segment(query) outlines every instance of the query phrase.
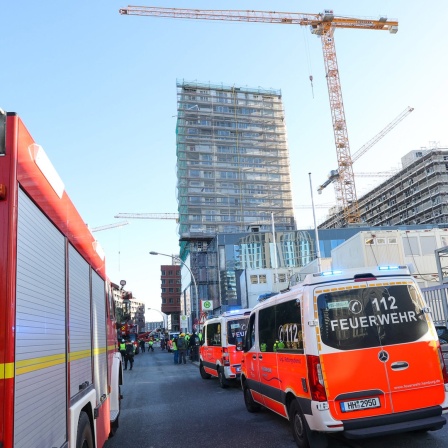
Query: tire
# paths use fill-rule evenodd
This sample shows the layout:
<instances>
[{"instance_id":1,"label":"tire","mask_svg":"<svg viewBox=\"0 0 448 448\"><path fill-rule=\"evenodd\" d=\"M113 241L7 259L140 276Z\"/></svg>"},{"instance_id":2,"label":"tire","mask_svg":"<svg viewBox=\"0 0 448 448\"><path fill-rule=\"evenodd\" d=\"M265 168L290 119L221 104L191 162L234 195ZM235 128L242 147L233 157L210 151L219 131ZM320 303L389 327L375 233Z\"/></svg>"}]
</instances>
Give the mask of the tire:
<instances>
[{"instance_id":1,"label":"tire","mask_svg":"<svg viewBox=\"0 0 448 448\"><path fill-rule=\"evenodd\" d=\"M200 364L199 371L200 369L200 374L203 379L210 379L211 377L211 375L206 372L203 366L202 361Z\"/></svg>"},{"instance_id":2,"label":"tire","mask_svg":"<svg viewBox=\"0 0 448 448\"><path fill-rule=\"evenodd\" d=\"M308 439L307 428L307 423L298 403L294 398L289 407L289 416L292 430L294 438L298 447L301 448L310 448L310 444Z\"/></svg>"},{"instance_id":3,"label":"tire","mask_svg":"<svg viewBox=\"0 0 448 448\"><path fill-rule=\"evenodd\" d=\"M79 418L77 430L76 448L94 448L93 436L89 418L87 414L83 411L82 411Z\"/></svg>"},{"instance_id":4,"label":"tire","mask_svg":"<svg viewBox=\"0 0 448 448\"><path fill-rule=\"evenodd\" d=\"M243 384L243 388L244 400L246 408L248 412L253 413L258 412L261 408L261 406L253 400L250 389L247 385L245 381Z\"/></svg>"},{"instance_id":5,"label":"tire","mask_svg":"<svg viewBox=\"0 0 448 448\"><path fill-rule=\"evenodd\" d=\"M223 367L219 367L218 370L218 378L220 387L223 388L223 389L228 387L229 385L229 383L227 379L225 378L224 369Z\"/></svg>"}]
</instances>

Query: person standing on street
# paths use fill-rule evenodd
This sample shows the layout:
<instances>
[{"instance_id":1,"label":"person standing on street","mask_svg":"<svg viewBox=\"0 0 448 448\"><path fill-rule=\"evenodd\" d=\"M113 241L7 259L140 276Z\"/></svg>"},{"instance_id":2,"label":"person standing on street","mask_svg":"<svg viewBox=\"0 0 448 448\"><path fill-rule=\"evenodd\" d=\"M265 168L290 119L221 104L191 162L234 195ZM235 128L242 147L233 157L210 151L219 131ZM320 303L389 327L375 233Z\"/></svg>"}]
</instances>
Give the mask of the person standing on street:
<instances>
[{"instance_id":1,"label":"person standing on street","mask_svg":"<svg viewBox=\"0 0 448 448\"><path fill-rule=\"evenodd\" d=\"M185 339L185 334L181 333L178 339L177 344L179 360L178 363L181 364L186 364L186 359L187 343Z\"/></svg>"},{"instance_id":2,"label":"person standing on street","mask_svg":"<svg viewBox=\"0 0 448 448\"><path fill-rule=\"evenodd\" d=\"M148 353L149 351L153 352L154 350L153 346L154 342L151 338L148 342Z\"/></svg>"},{"instance_id":3,"label":"person standing on street","mask_svg":"<svg viewBox=\"0 0 448 448\"><path fill-rule=\"evenodd\" d=\"M171 349L174 353L174 364L178 364L179 358L178 353L178 349L177 345L178 339L176 336L171 342Z\"/></svg>"},{"instance_id":4,"label":"person standing on street","mask_svg":"<svg viewBox=\"0 0 448 448\"><path fill-rule=\"evenodd\" d=\"M128 361L130 365L130 370L132 370L134 361L135 348L132 342L133 341L127 340L126 343L126 351L125 362L125 366L124 370L127 370Z\"/></svg>"},{"instance_id":5,"label":"person standing on street","mask_svg":"<svg viewBox=\"0 0 448 448\"><path fill-rule=\"evenodd\" d=\"M119 346L119 350L121 354L122 358L123 363L124 362L126 357L126 346L125 341L126 340L122 339Z\"/></svg>"},{"instance_id":6,"label":"person standing on street","mask_svg":"<svg viewBox=\"0 0 448 448\"><path fill-rule=\"evenodd\" d=\"M190 361L197 361L200 359L196 359L196 352L198 349L199 344L199 340L195 331L194 330L190 337L189 342Z\"/></svg>"},{"instance_id":7,"label":"person standing on street","mask_svg":"<svg viewBox=\"0 0 448 448\"><path fill-rule=\"evenodd\" d=\"M142 353L145 352L145 342L142 338L140 341L139 339L140 350L141 348Z\"/></svg>"}]
</instances>

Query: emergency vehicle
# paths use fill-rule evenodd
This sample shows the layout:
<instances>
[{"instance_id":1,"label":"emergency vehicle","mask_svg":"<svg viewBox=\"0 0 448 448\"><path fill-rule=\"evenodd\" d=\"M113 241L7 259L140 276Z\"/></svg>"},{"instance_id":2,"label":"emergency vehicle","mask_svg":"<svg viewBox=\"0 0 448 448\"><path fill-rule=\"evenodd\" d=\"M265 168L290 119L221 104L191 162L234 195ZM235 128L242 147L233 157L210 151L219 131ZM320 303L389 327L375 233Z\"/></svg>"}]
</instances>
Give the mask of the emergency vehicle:
<instances>
[{"instance_id":1,"label":"emergency vehicle","mask_svg":"<svg viewBox=\"0 0 448 448\"><path fill-rule=\"evenodd\" d=\"M327 272L307 275L304 282L255 306L250 316L245 340L241 379L246 407L249 412L256 412L261 405L290 420L294 437L298 446L304 448L325 443L325 433L340 433L351 439L377 436L415 430L438 430L446 423L444 415L448 412L448 377L434 325L427 306L417 284L406 266L387 266L383 267L353 269L340 272Z\"/></svg>"},{"instance_id":2,"label":"emergency vehicle","mask_svg":"<svg viewBox=\"0 0 448 448\"><path fill-rule=\"evenodd\" d=\"M0 313L2 320L0 327L0 437L1 448L60 447L101 447L118 426L120 406L120 386L122 382L121 356L117 349L114 303L110 283L106 278L104 254L66 193L62 182L42 147L36 144L17 114L0 112L0 220L2 227L0 234Z\"/></svg>"},{"instance_id":3,"label":"emergency vehicle","mask_svg":"<svg viewBox=\"0 0 448 448\"><path fill-rule=\"evenodd\" d=\"M208 319L204 324L202 331L202 344L199 349L200 365L200 374L203 379L208 379L212 377L217 377L222 388L227 388L232 380L239 380L241 371L241 362L243 345L248 318L250 313L250 309L243 309L224 313L218 317Z\"/></svg>"}]
</instances>

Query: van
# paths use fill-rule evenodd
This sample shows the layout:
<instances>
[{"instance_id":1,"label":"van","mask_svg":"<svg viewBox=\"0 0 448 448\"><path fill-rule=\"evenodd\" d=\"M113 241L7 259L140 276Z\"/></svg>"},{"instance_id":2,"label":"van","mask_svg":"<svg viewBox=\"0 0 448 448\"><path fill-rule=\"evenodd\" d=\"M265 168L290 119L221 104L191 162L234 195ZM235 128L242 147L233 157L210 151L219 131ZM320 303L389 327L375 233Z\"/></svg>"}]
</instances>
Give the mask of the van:
<instances>
[{"instance_id":1,"label":"van","mask_svg":"<svg viewBox=\"0 0 448 448\"><path fill-rule=\"evenodd\" d=\"M384 267L350 269L345 271L308 274L303 282L282 293L256 305L250 315L244 346L241 381L246 409L253 413L262 406L282 416L290 421L294 438L299 447L326 446L326 434L338 433L350 439L379 436L408 431L439 430L446 422L444 415L448 412L448 377L434 325L419 287L406 266L388 266Z\"/></svg>"},{"instance_id":2,"label":"van","mask_svg":"<svg viewBox=\"0 0 448 448\"><path fill-rule=\"evenodd\" d=\"M248 319L250 313L250 309L242 309L224 313L220 316L209 319L205 322L202 331L202 339L199 351L199 368L200 374L203 379L208 379L212 377L218 377L221 388L226 388L234 381L239 381L241 370L241 362L243 345Z\"/></svg>"}]
</instances>

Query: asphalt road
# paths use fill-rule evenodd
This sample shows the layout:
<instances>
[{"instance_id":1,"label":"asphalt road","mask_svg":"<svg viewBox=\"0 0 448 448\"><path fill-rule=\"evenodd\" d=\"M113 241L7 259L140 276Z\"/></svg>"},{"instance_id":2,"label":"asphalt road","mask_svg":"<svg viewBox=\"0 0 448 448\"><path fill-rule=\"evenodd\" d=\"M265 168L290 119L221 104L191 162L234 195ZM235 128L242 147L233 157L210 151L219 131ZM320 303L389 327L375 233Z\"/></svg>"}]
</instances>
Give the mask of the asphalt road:
<instances>
[{"instance_id":1,"label":"asphalt road","mask_svg":"<svg viewBox=\"0 0 448 448\"><path fill-rule=\"evenodd\" d=\"M124 371L122 411L120 417L120 426L115 436L106 443L105 448L188 448L192 447L215 448L292 448L296 447L288 421L266 410L253 414L247 412L244 404L242 392L238 386L221 389L216 379L202 380L196 365L187 360L187 365L174 365L173 355L157 348L151 353L142 353L136 356L133 371ZM379 448L446 448L448 444L448 424L441 431L425 433L409 433L386 437L352 441L334 438L329 439L329 448Z\"/></svg>"}]
</instances>

